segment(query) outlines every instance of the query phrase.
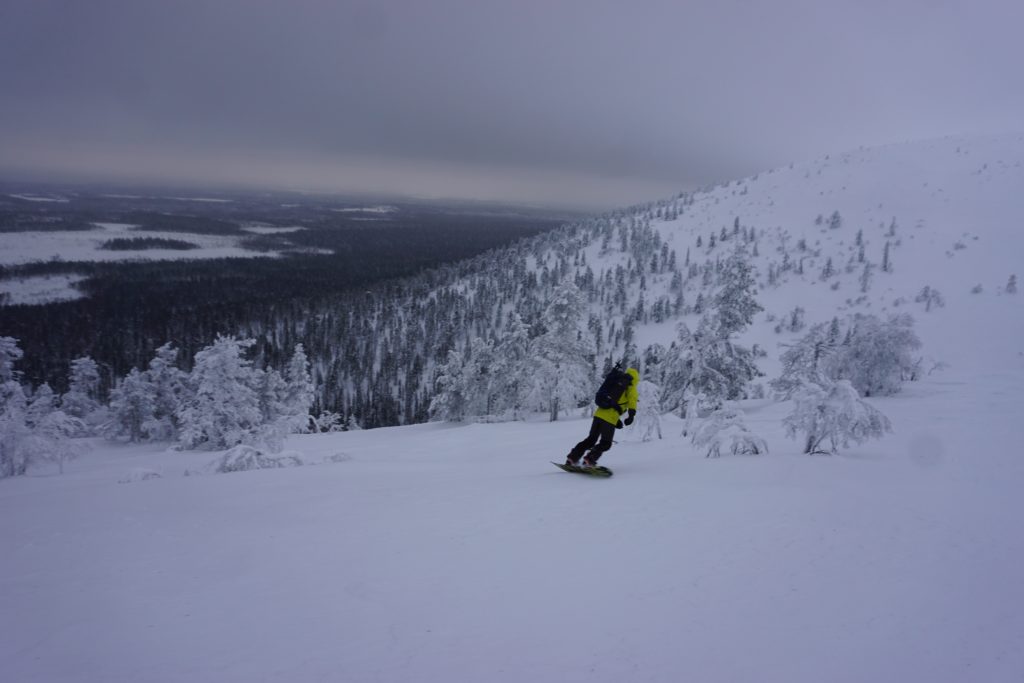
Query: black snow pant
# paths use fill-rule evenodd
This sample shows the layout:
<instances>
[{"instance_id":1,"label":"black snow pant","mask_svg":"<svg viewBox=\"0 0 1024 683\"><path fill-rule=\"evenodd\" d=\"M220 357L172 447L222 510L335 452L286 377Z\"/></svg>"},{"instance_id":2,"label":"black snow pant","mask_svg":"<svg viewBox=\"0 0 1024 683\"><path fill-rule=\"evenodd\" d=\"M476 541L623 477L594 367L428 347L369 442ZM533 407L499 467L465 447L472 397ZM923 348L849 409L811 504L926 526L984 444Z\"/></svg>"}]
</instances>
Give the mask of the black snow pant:
<instances>
[{"instance_id":1,"label":"black snow pant","mask_svg":"<svg viewBox=\"0 0 1024 683\"><path fill-rule=\"evenodd\" d=\"M604 452L612 448L615 426L602 419L594 417L590 431L587 437L576 445L570 452L569 457L573 462L578 462L585 452L590 449L590 456L592 461L596 462Z\"/></svg>"}]
</instances>

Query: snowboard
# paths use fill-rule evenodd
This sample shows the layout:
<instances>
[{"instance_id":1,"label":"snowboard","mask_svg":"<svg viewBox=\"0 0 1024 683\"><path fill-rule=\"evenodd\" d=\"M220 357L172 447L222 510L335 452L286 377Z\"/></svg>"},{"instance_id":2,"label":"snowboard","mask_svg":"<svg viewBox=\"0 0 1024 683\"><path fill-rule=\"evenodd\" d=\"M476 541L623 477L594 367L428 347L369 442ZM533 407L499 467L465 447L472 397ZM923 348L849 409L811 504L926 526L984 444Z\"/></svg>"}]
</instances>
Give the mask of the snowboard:
<instances>
[{"instance_id":1,"label":"snowboard","mask_svg":"<svg viewBox=\"0 0 1024 683\"><path fill-rule=\"evenodd\" d=\"M589 468L571 465L567 465L563 463L551 462L556 466L565 471L574 473L583 474L588 476L605 478L613 476L613 472L609 468L602 466L597 466Z\"/></svg>"}]
</instances>

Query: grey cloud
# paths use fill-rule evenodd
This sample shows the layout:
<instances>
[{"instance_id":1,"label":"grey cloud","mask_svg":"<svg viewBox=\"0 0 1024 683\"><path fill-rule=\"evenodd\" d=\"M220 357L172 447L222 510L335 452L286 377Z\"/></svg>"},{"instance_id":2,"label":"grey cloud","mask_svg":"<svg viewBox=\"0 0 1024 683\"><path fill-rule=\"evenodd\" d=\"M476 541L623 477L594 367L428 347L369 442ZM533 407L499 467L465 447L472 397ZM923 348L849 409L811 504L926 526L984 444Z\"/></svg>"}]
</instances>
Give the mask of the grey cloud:
<instances>
[{"instance_id":1,"label":"grey cloud","mask_svg":"<svg viewBox=\"0 0 1024 683\"><path fill-rule=\"evenodd\" d=\"M675 188L733 177L788 161L865 144L1017 126L1024 117L1021 48L1015 34L1024 14L1016 2L868 2L810 1L590 2L433 0L429 2L223 1L9 1L0 8L0 166L101 166L114 158L140 167L185 173L216 164L223 175L254 157L265 160L264 183L367 164L392 171L373 174L386 192L448 179L450 195L487 193L486 176L496 185L530 173L607 186L617 180L638 200ZM318 177L350 177L349 170Z\"/></svg>"}]
</instances>

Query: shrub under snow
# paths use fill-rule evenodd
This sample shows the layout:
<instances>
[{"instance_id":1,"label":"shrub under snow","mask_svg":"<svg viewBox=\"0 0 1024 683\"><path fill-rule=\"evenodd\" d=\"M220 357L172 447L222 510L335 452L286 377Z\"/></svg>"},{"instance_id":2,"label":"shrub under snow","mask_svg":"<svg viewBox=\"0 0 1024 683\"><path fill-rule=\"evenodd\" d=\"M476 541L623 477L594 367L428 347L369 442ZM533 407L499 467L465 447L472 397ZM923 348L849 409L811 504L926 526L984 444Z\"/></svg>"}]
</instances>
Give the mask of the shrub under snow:
<instances>
[{"instance_id":1,"label":"shrub under snow","mask_svg":"<svg viewBox=\"0 0 1024 683\"><path fill-rule=\"evenodd\" d=\"M289 451L273 454L269 454L253 446L242 444L230 449L217 461L211 466L211 471L218 473L227 473L263 469L270 469L301 466L304 464L300 454L296 452Z\"/></svg>"},{"instance_id":2,"label":"shrub under snow","mask_svg":"<svg viewBox=\"0 0 1024 683\"><path fill-rule=\"evenodd\" d=\"M743 412L733 407L724 407L715 411L701 424L692 437L692 442L697 448L706 449L706 457L720 457L723 451L737 455L756 455L769 452L765 440L752 432L745 426Z\"/></svg>"},{"instance_id":3,"label":"shrub under snow","mask_svg":"<svg viewBox=\"0 0 1024 683\"><path fill-rule=\"evenodd\" d=\"M870 438L879 438L891 430L891 424L887 417L860 397L857 391L848 379L822 383L804 382L793 393L794 411L783 420L788 435L795 438L803 434L805 454L822 454L837 453L839 446L848 447L850 442L860 443Z\"/></svg>"}]
</instances>

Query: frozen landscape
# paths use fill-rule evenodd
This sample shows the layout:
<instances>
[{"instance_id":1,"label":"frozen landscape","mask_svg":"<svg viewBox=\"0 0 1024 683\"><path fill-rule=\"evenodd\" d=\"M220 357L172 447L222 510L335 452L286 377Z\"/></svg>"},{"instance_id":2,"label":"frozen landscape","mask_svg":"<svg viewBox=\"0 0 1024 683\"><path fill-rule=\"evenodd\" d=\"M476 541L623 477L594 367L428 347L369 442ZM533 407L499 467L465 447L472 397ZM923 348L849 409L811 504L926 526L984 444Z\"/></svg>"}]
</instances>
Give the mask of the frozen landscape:
<instances>
[{"instance_id":1,"label":"frozen landscape","mask_svg":"<svg viewBox=\"0 0 1024 683\"><path fill-rule=\"evenodd\" d=\"M23 476L0 480L0 660L11 681L571 681L1006 682L1019 680L1024 667L1023 499L1024 305L1010 279L1020 264L1024 141L1011 138L950 139L860 151L781 169L658 205L682 210L651 225L679 256L709 253L695 241L739 223L756 229L760 312L741 338L768 351L759 361L765 381L779 376L781 352L802 333L775 329L799 305L809 326L849 313L912 313L922 343L920 376L895 395L867 399L892 421L892 432L827 456L808 456L783 427L791 401L737 400L749 427L768 443L767 455L708 458L683 435L683 420L661 415L662 439L642 440L639 421L652 419L648 404L603 460L616 474L606 481L564 473L553 467L589 429L589 409L571 410L553 423L539 410L516 422L449 422L287 437L284 452L297 467L216 473L223 451L174 451L168 443L120 444L97 438L75 440L78 456L63 468L40 463ZM636 325L637 347L669 343L687 316ZM580 246L587 265L602 273L628 261L627 253L592 242ZM786 249L802 239L801 269L767 282ZM669 275L650 274L647 302L670 293ZM532 255L537 270L557 261L557 254ZM865 291L861 282L866 261L878 264ZM926 286L941 292L941 300L919 296ZM858 262L857 230L869 256ZM880 267L888 242L892 268ZM834 211L843 225L827 225Z\"/></svg>"}]
</instances>

